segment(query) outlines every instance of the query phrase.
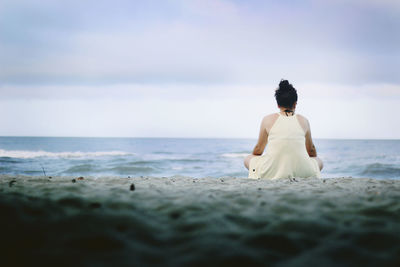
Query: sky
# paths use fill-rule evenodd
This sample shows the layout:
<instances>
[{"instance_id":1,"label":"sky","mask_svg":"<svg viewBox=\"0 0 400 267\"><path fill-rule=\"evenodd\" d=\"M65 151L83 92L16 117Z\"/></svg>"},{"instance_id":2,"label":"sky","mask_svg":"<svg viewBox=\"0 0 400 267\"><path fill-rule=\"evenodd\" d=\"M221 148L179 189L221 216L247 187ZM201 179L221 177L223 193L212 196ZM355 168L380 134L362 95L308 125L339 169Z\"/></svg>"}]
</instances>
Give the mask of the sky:
<instances>
[{"instance_id":1,"label":"sky","mask_svg":"<svg viewBox=\"0 0 400 267\"><path fill-rule=\"evenodd\" d=\"M43 0L0 0L0 136L63 136L257 138L261 120L265 115L278 111L274 96L274 92L282 78L289 80L297 90L299 97L296 112L309 118L313 138L400 139L400 116L397 109L400 104L400 0L311 0L299 1L277 0L257 1L199 0L131 1L73 0L65 1Z\"/></svg>"}]
</instances>

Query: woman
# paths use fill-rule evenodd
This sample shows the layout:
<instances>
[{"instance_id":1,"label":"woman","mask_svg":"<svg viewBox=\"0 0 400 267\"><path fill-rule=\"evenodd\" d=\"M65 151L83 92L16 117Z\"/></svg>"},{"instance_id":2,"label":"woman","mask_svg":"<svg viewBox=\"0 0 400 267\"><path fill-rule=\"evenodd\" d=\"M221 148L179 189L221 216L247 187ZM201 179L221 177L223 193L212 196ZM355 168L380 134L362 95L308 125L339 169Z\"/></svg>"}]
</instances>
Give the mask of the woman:
<instances>
[{"instance_id":1,"label":"woman","mask_svg":"<svg viewBox=\"0 0 400 267\"><path fill-rule=\"evenodd\" d=\"M320 177L320 171L323 167L323 163L317 156L316 150L312 140L310 126L308 120L295 112L297 101L297 93L295 88L286 80L281 80L279 87L275 92L275 96L280 112L268 115L263 118L257 144L254 149L252 154L246 157L244 163L249 172L249 178L272 178L270 179L301 177ZM267 144L268 142L268 147L265 154L262 155Z\"/></svg>"}]
</instances>

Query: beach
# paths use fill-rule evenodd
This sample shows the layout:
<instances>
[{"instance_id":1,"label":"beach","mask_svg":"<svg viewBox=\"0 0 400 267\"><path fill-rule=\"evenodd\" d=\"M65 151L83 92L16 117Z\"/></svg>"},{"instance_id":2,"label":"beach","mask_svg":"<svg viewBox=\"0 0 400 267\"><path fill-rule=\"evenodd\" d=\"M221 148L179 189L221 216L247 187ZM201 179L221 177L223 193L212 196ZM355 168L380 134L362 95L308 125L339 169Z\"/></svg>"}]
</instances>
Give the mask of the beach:
<instances>
[{"instance_id":1,"label":"beach","mask_svg":"<svg viewBox=\"0 0 400 267\"><path fill-rule=\"evenodd\" d=\"M343 177L318 179L285 179L281 180L249 179L241 177L195 178L181 176L163 177L118 177L38 176L0 175L1 250L3 266L37 265L68 266L243 266L307 266L314 264L321 266L400 266L400 180Z\"/></svg>"}]
</instances>

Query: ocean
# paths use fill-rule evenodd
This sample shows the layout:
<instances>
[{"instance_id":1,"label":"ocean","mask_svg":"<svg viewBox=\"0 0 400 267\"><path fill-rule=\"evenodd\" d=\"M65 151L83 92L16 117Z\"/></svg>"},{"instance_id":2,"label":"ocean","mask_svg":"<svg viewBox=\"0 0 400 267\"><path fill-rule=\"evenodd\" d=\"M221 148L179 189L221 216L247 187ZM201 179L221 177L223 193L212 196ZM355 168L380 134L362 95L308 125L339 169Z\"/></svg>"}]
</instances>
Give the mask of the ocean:
<instances>
[{"instance_id":1,"label":"ocean","mask_svg":"<svg viewBox=\"0 0 400 267\"><path fill-rule=\"evenodd\" d=\"M208 177L247 177L247 171L243 165L243 158L251 152L256 142L254 139L201 139L179 138L92 138L58 137L0 137L0 174L7 174L37 176L88 176L100 177L104 176L131 177L149 176L154 177L186 176L195 178ZM349 140L315 139L314 141L320 158L324 161L323 178L338 177L368 177L380 179L400 179L400 140Z\"/></svg>"}]
</instances>

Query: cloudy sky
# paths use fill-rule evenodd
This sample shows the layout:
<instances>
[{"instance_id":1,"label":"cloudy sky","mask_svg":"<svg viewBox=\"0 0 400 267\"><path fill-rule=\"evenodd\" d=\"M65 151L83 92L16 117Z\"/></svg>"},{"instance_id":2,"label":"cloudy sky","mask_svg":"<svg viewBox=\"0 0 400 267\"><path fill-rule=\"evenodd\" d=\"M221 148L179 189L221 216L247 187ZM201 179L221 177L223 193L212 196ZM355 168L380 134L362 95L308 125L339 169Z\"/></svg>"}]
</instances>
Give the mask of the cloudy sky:
<instances>
[{"instance_id":1,"label":"cloudy sky","mask_svg":"<svg viewBox=\"0 0 400 267\"><path fill-rule=\"evenodd\" d=\"M359 0L251 1L191 0L142 1L120 0L111 1L0 0L0 135L45 136L121 136L144 137L235 137L256 138L262 116L277 111L273 94L281 78L286 78L297 88L299 96L297 111L309 118L314 138L400 138L400 116L398 110L400 103L400 2L396 0Z\"/></svg>"}]
</instances>

